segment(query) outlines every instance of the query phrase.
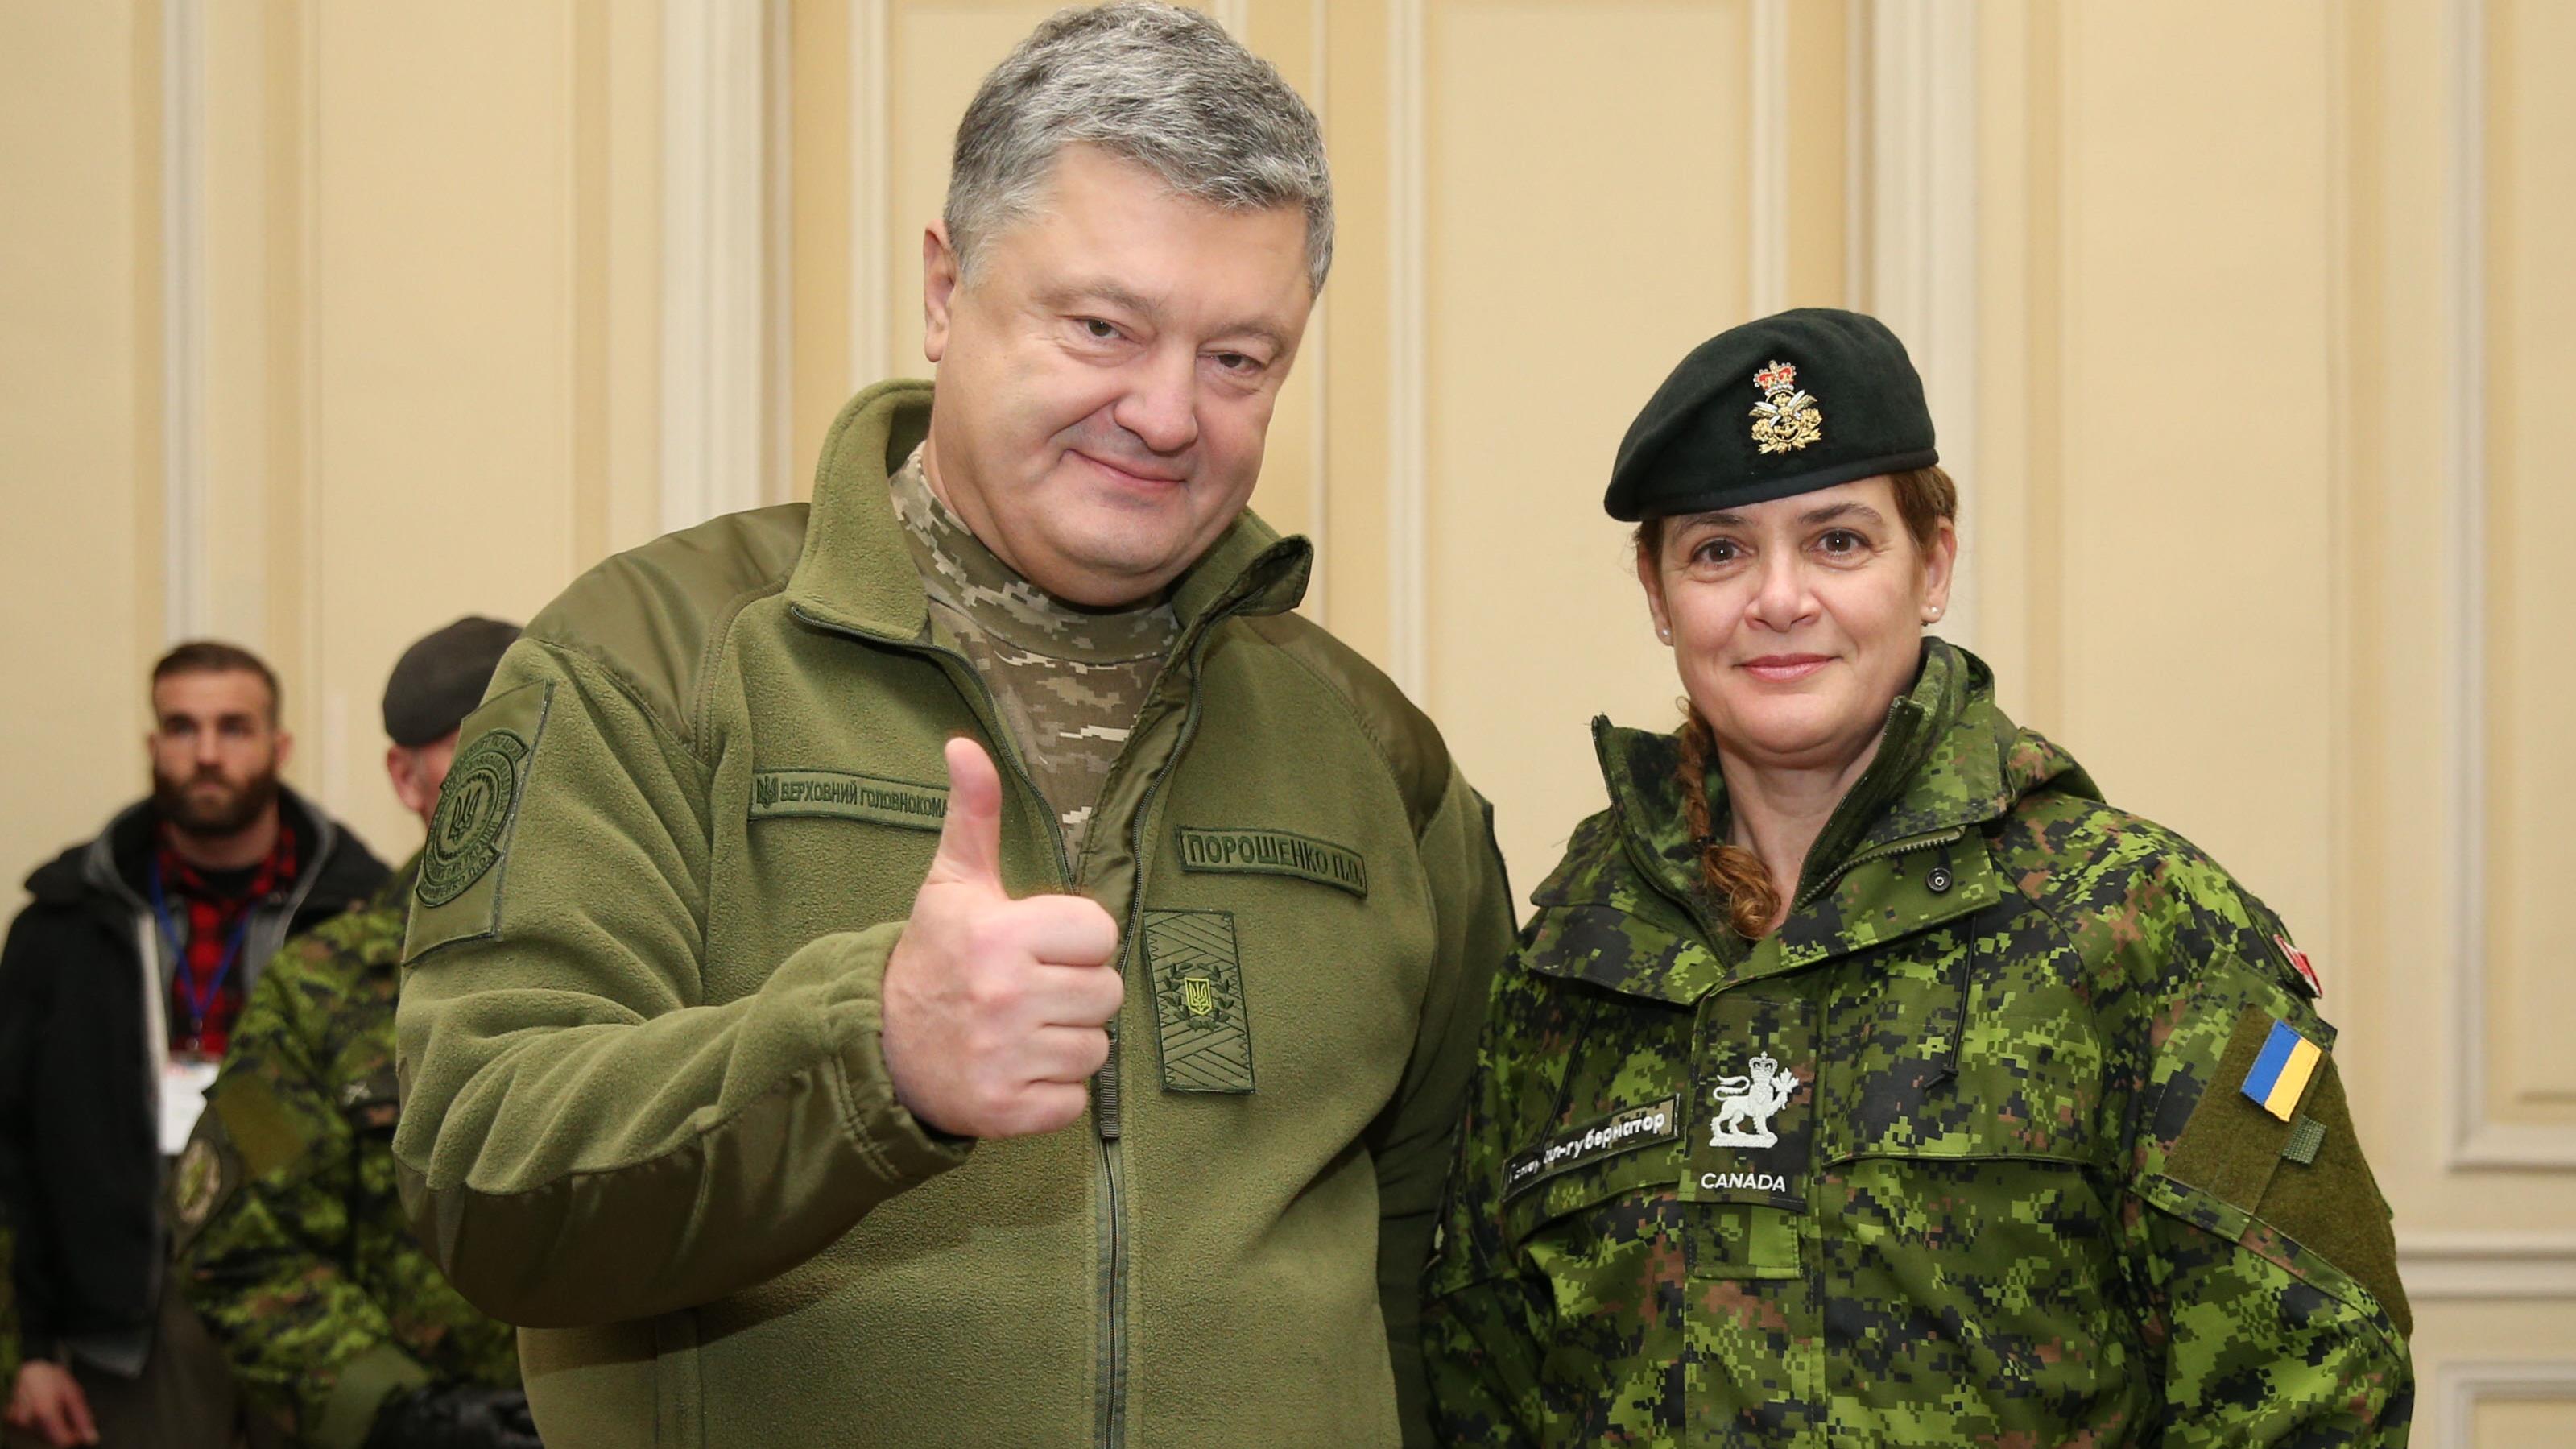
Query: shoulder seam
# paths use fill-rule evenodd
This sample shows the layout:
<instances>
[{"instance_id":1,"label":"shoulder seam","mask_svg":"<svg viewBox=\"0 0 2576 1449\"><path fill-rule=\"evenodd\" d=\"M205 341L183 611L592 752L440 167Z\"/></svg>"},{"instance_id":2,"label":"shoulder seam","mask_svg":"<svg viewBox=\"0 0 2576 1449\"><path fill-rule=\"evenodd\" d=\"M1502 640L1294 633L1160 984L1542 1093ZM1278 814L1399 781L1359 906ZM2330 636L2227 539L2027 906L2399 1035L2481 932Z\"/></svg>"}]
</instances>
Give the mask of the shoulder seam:
<instances>
[{"instance_id":1,"label":"shoulder seam","mask_svg":"<svg viewBox=\"0 0 2576 1449\"><path fill-rule=\"evenodd\" d=\"M718 611L698 668L697 687L690 705L689 738L693 754L705 765L712 765L713 744L704 725L712 712L718 677L742 611L758 600L784 592L789 577L783 576L741 590Z\"/></svg>"},{"instance_id":2,"label":"shoulder seam","mask_svg":"<svg viewBox=\"0 0 2576 1449\"><path fill-rule=\"evenodd\" d=\"M1264 641L1311 676L1345 713L1370 743L1390 784L1410 812L1411 800L1388 743L1373 726L1366 714L1330 676L1296 651L1273 641ZM1428 815L1410 823L1417 845L1432 818ZM1449 782L1444 778L1436 795L1446 798ZM1456 774L1455 760L1442 753L1448 761L1450 775Z\"/></svg>"},{"instance_id":3,"label":"shoulder seam","mask_svg":"<svg viewBox=\"0 0 2576 1449\"><path fill-rule=\"evenodd\" d=\"M635 707L639 716L703 770L707 767L687 732L667 719L646 697L642 687L605 659L590 651L553 638L535 637L531 641L569 666L595 674Z\"/></svg>"}]
</instances>

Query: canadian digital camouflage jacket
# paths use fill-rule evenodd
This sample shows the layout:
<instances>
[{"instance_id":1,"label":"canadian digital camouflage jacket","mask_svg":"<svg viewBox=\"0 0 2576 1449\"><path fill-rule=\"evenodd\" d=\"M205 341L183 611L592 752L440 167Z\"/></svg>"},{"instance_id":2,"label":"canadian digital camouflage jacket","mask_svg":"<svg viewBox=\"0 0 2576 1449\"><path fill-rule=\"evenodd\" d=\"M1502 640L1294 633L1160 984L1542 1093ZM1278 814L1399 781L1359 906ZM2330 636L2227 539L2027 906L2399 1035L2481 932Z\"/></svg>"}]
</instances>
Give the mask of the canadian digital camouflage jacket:
<instances>
[{"instance_id":1,"label":"canadian digital camouflage jacket","mask_svg":"<svg viewBox=\"0 0 2576 1449\"><path fill-rule=\"evenodd\" d=\"M2359 1148L2329 1050L2333 1039L2281 924L2210 859L2171 832L2107 806L2071 757L2002 715L1981 662L1936 640L1876 759L1819 839L1785 925L1757 944L1733 935L1699 881L1677 794L1675 738L1595 725L1612 808L1580 825L1496 991L1426 1297L1423 1336L1441 1433L1455 1443L1575 1445L2402 1444L2413 1388L2388 1213ZM2304 1082L2278 1071L2286 1047L2303 1052Z\"/></svg>"},{"instance_id":2,"label":"canadian digital camouflage jacket","mask_svg":"<svg viewBox=\"0 0 2576 1449\"><path fill-rule=\"evenodd\" d=\"M326 1449L363 1444L384 1399L397 1390L463 1383L514 1386L519 1382L514 1330L477 1312L456 1293L420 1247L401 1209L391 1148L397 1113L394 1027L400 947L417 860L390 879L373 900L294 939L266 966L241 1016L206 1112L171 1181L186 1293L221 1342L251 1399L290 1427L296 1443Z\"/></svg>"}]
</instances>

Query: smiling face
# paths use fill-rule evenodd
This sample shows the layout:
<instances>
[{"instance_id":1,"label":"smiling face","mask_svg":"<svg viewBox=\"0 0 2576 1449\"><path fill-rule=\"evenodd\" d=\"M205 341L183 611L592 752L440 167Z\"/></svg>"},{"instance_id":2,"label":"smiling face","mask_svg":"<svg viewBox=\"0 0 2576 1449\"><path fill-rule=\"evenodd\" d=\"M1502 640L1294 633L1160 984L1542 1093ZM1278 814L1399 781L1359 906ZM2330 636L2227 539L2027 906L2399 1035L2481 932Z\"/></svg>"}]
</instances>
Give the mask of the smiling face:
<instances>
[{"instance_id":1,"label":"smiling face","mask_svg":"<svg viewBox=\"0 0 2576 1449\"><path fill-rule=\"evenodd\" d=\"M938 374L926 464L932 488L994 554L1050 594L1082 606L1123 607L1154 595L1193 564L1243 511L1258 476L1267 426L1312 308L1302 208L1226 211L1173 194L1154 174L1089 147L1074 144L1061 153L1036 212L983 242L973 276L962 280L942 227L924 235L926 351Z\"/></svg>"},{"instance_id":2,"label":"smiling face","mask_svg":"<svg viewBox=\"0 0 2576 1449\"><path fill-rule=\"evenodd\" d=\"M1670 639L1684 688L1724 752L1760 769L1844 768L1873 749L1892 701L1910 685L1917 667L1924 626L1945 607L1957 548L1956 530L1943 519L1929 548L1919 545L1901 520L1891 480L1880 476L1722 512L1667 518L1652 557L1641 550L1637 566L1658 631Z\"/></svg>"}]
</instances>

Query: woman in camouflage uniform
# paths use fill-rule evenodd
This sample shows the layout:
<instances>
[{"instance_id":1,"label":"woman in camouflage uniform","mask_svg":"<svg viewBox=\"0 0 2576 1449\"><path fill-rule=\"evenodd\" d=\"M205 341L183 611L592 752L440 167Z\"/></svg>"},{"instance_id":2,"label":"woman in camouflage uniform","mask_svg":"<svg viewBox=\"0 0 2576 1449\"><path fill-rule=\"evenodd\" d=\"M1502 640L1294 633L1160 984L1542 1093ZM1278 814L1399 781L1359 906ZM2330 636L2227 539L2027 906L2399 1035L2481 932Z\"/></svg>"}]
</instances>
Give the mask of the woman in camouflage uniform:
<instances>
[{"instance_id":1,"label":"woman in camouflage uniform","mask_svg":"<svg viewBox=\"0 0 2576 1449\"><path fill-rule=\"evenodd\" d=\"M1985 664L1923 631L1945 605L1958 539L1918 380L1897 339L1866 316L1802 310L1735 328L1685 358L1623 440L1606 506L1638 529L1638 576L1689 697L1677 734L1594 727L1612 806L1578 827L1496 992L1425 1305L1423 1339L1443 1436L1475 1444L2397 1444L2413 1394L2387 1211L2356 1143L2304 960L2275 916L2186 840L2106 804L2072 757L2002 714Z\"/></svg>"}]
</instances>

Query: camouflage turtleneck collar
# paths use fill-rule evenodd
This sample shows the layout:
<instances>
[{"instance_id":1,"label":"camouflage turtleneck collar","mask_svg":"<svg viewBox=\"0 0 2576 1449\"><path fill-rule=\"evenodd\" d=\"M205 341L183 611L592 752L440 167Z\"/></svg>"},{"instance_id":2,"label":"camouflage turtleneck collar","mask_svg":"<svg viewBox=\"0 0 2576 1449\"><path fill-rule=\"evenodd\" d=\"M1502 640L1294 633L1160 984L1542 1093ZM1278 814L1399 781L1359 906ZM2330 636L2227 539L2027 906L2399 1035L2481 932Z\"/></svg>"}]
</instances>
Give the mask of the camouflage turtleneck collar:
<instances>
[{"instance_id":1,"label":"camouflage turtleneck collar","mask_svg":"<svg viewBox=\"0 0 2576 1449\"><path fill-rule=\"evenodd\" d=\"M2002 815L2022 793L2047 782L2090 795L2094 790L2072 759L2040 737L2014 725L1994 703L1992 672L1972 654L1939 638L1926 639L1917 679L1891 706L1877 756L1834 812L1811 849L1803 874L1802 898L1861 853L1895 841L1956 826L1970 826ZM1696 888L1698 845L1688 837L1678 793L1678 736L1618 728L1603 718L1595 721L1596 746L1612 800L1626 831L1673 889ZM1729 808L1721 775L1708 771L1712 823L1726 821Z\"/></svg>"},{"instance_id":2,"label":"camouflage turtleneck collar","mask_svg":"<svg viewBox=\"0 0 2576 1449\"><path fill-rule=\"evenodd\" d=\"M1082 663L1103 664L1162 659L1180 630L1175 612L1167 599L1125 610L1101 611L1081 609L1058 600L1023 577L988 549L929 487L920 446L888 480L891 499L930 597L963 615L977 629L1017 649Z\"/></svg>"}]
</instances>

